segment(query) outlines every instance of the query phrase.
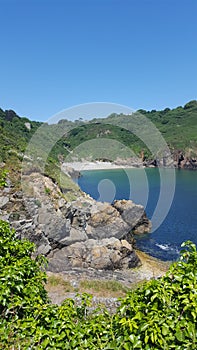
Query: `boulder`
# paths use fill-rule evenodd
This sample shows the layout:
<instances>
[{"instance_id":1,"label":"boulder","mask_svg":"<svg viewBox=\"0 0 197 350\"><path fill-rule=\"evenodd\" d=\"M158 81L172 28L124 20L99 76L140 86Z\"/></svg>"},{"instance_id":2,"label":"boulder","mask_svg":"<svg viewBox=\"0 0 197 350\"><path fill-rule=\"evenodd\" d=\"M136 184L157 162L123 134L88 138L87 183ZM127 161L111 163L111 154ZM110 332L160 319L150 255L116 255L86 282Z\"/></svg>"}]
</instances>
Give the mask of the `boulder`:
<instances>
[{"instance_id":1,"label":"boulder","mask_svg":"<svg viewBox=\"0 0 197 350\"><path fill-rule=\"evenodd\" d=\"M0 209L4 209L2 208L6 207L6 205L9 201L9 197L7 196L1 196L0 199Z\"/></svg>"},{"instance_id":2,"label":"boulder","mask_svg":"<svg viewBox=\"0 0 197 350\"><path fill-rule=\"evenodd\" d=\"M93 204L90 213L90 217L87 223L86 230L87 234L89 238L98 239L113 237L120 239L125 235L125 232L129 232L130 228L128 224L124 221L119 212L114 207L107 203L101 203L93 202Z\"/></svg>"},{"instance_id":3,"label":"boulder","mask_svg":"<svg viewBox=\"0 0 197 350\"><path fill-rule=\"evenodd\" d=\"M116 200L113 205L118 211L121 215L122 219L127 223L130 228L130 231L133 230L133 233L138 234L146 233L150 231L151 227L151 223L148 219L144 210L144 208L142 205L138 205L134 203L130 200Z\"/></svg>"},{"instance_id":4,"label":"boulder","mask_svg":"<svg viewBox=\"0 0 197 350\"><path fill-rule=\"evenodd\" d=\"M41 174L36 173L32 173L23 177L23 186L24 192L20 191L16 192L12 191L5 192L0 189L0 217L9 219L11 225L16 231L18 237L29 239L37 245L37 254L43 254L49 257L50 261L49 266L53 269L61 271L67 268L78 267L89 267L97 269L110 269L134 267L140 262L133 248L133 233L142 233L150 231L150 222L147 218L142 206L126 200L117 201L113 204L97 202L85 194L79 192L80 196L77 200L67 202L63 196L58 186L49 178Z\"/></svg>"},{"instance_id":5,"label":"boulder","mask_svg":"<svg viewBox=\"0 0 197 350\"><path fill-rule=\"evenodd\" d=\"M140 265L140 261L136 253L133 248L129 243L124 240L119 240L116 238L113 237L109 238L101 239L99 240L89 239L83 242L77 242L61 249L61 250L52 251L48 256L49 263L48 267L50 271L57 272L65 271L71 268L90 268L102 270L110 270L132 268Z\"/></svg>"}]
</instances>

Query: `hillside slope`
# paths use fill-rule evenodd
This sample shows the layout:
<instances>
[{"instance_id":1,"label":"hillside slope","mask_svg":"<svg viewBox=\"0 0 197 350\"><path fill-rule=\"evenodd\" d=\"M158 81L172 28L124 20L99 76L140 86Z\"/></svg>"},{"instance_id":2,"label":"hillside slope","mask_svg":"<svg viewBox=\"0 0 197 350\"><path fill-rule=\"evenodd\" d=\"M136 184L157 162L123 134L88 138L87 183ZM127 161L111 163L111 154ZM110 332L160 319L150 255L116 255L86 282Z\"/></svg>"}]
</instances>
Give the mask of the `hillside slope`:
<instances>
[{"instance_id":1,"label":"hillside slope","mask_svg":"<svg viewBox=\"0 0 197 350\"><path fill-rule=\"evenodd\" d=\"M100 151L100 160L115 160L117 156L127 159L127 151L124 150L124 147L128 147L135 155L149 161L153 159L154 155L150 153L148 147L133 133L127 130L127 122L131 125L133 116L137 120L138 116L142 115L152 122L157 128L165 140L172 154L177 166L196 168L195 163L197 155L197 101L190 101L183 107L180 106L172 110L168 108L161 111L152 110L152 111L139 110L131 116L113 114L105 119L94 119L88 122L82 122L70 131L62 141L66 151L71 153L71 160L73 150L77 149L73 156L75 157L77 152L80 159L91 157L91 160L99 159L98 155ZM115 140L118 144L107 142L104 140ZM104 149L104 143L107 149L107 152L104 151L102 157L102 146ZM94 139L95 146L89 141ZM64 121L60 121L61 125L64 125ZM108 152L108 158L104 156ZM88 149L92 144L91 151ZM98 153L96 150L100 148ZM140 129L140 124L138 128Z\"/></svg>"},{"instance_id":2,"label":"hillside slope","mask_svg":"<svg viewBox=\"0 0 197 350\"><path fill-rule=\"evenodd\" d=\"M50 125L39 122L31 121L27 118L20 118L13 110L4 111L0 108L0 131L1 135L0 142L0 162L9 163L11 162L11 166L21 161L23 157L25 150L34 133L39 127L44 125L43 137L41 137L41 143L47 142L46 135L50 140L61 131L59 130L66 129L63 137L54 141L54 144L48 156L45 168L45 173L55 179L57 179L59 168L59 163L65 159L77 146L86 145L85 142L92 140L96 140L102 146L103 139L116 141L132 150L138 157L143 157L150 160L152 156L144 143L133 134L124 128L116 126L117 115L113 114L106 118L104 123L102 119L94 119L88 122L79 121L71 122L67 120L61 120L55 125ZM168 108L161 111L152 110L151 111L140 110L136 112L142 114L154 123L161 133L168 145L175 158L178 154L182 154L184 158L196 159L197 153L197 100L188 102L184 107L180 106L172 110ZM111 161L117 155L116 150L111 150ZM85 146L81 156L86 157L87 148ZM91 156L97 159L97 152ZM125 156L123 151L122 157ZM124 116L130 118L130 116Z\"/></svg>"}]
</instances>

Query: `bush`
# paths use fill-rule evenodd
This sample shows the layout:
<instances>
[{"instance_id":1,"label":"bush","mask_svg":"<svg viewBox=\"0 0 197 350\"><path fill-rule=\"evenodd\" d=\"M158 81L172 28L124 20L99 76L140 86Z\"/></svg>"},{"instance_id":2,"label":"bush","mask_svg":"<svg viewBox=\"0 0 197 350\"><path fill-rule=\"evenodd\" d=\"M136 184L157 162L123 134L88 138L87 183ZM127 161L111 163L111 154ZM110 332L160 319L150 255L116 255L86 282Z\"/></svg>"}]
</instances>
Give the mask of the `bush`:
<instances>
[{"instance_id":1,"label":"bush","mask_svg":"<svg viewBox=\"0 0 197 350\"><path fill-rule=\"evenodd\" d=\"M138 348L141 349L197 349L197 331L196 327L197 323L197 253L195 245L192 242L188 241L183 244L187 249L181 252L180 261L172 265L166 275L160 279L156 280L152 280L133 292L128 293L127 297L123 300L115 318L115 329L116 337L122 346L124 344L123 348L128 349Z\"/></svg>"},{"instance_id":2,"label":"bush","mask_svg":"<svg viewBox=\"0 0 197 350\"><path fill-rule=\"evenodd\" d=\"M31 258L33 251L34 253L35 248L34 244L26 240L22 241L16 238L15 231L10 229L9 224L0 220L0 282L1 286L0 291L0 314L4 319L8 320L14 316L12 315L17 315L17 318L21 318L29 312L29 307L33 305L42 304L48 302L48 297L43 284L46 280L46 274L40 270L45 262L43 257L39 256L34 259Z\"/></svg>"},{"instance_id":3,"label":"bush","mask_svg":"<svg viewBox=\"0 0 197 350\"><path fill-rule=\"evenodd\" d=\"M189 241L183 244L185 248L181 254L180 260L172 265L164 277L150 281L133 291L129 291L124 299L120 299L121 304L117 311L114 315L110 315L105 309L88 312L91 302L91 296L87 294L81 295L81 305L75 305L74 299L66 299L61 306L50 304L44 286L46 275L42 270L45 260L39 257L35 259L30 258L36 246L27 241L21 241L17 239L14 231L10 229L7 223L0 220L0 349L24 349L64 349L73 349L77 350L90 349L126 349L141 349L145 350L158 349L197 349L197 253L195 245Z\"/></svg>"}]
</instances>

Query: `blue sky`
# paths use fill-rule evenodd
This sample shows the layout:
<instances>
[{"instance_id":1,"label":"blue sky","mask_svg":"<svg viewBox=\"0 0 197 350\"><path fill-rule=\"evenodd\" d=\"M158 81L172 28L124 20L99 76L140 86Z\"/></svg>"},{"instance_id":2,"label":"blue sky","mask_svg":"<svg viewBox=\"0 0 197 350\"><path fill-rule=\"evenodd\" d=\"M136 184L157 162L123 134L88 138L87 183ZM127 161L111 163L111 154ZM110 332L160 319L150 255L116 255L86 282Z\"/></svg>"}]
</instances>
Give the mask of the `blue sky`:
<instances>
[{"instance_id":1,"label":"blue sky","mask_svg":"<svg viewBox=\"0 0 197 350\"><path fill-rule=\"evenodd\" d=\"M4 109L13 109L21 116L26 116L34 120L46 120L59 111L82 103L93 102L111 102L125 105L135 109L143 108L148 110L183 105L190 100L197 98L197 0L0 0L1 25L0 36L1 53L0 58L0 107Z\"/></svg>"}]
</instances>

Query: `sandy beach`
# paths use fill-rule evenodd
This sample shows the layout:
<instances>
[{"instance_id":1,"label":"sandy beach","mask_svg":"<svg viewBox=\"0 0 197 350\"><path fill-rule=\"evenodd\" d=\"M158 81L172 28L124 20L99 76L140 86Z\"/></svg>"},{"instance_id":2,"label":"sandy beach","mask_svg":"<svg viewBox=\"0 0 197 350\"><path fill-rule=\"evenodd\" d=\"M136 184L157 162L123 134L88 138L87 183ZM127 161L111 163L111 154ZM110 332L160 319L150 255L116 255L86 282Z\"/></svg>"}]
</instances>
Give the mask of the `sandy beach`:
<instances>
[{"instance_id":1,"label":"sandy beach","mask_svg":"<svg viewBox=\"0 0 197 350\"><path fill-rule=\"evenodd\" d=\"M105 170L118 169L131 168L135 168L137 167L132 165L126 164L117 164L109 162L96 161L94 162L89 161L85 161L83 162L79 162L63 163L62 165L62 169L63 171L69 168L71 168L75 170L76 171L95 170Z\"/></svg>"}]
</instances>

